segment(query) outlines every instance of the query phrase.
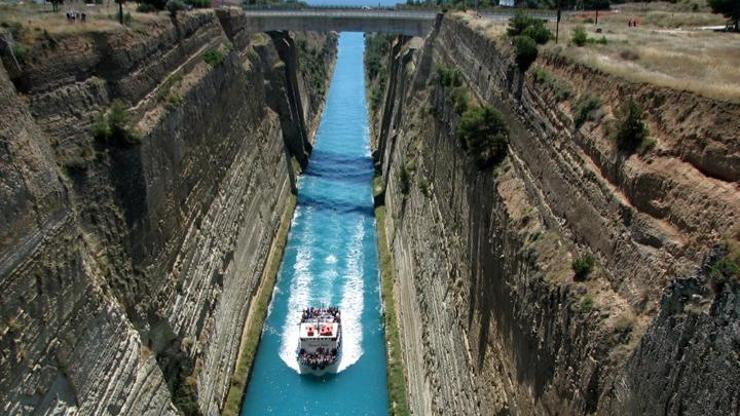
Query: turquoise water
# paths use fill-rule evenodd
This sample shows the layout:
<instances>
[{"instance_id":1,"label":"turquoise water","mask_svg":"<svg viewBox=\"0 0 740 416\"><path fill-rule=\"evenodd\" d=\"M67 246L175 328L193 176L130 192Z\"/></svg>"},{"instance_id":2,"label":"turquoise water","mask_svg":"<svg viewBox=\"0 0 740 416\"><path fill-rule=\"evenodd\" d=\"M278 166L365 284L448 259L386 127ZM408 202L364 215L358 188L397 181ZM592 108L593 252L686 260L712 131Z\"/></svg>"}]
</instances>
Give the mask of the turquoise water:
<instances>
[{"instance_id":1,"label":"turquoise water","mask_svg":"<svg viewBox=\"0 0 740 416\"><path fill-rule=\"evenodd\" d=\"M341 33L338 58L328 94L326 106L308 168L298 182L298 204L289 234L288 241L242 409L242 415L387 415L386 365L377 262L375 225L371 187L373 167L369 146L363 68L364 39L362 33ZM343 343L338 373L321 377L298 374L295 353L297 345L297 326L302 308L322 305L338 305L342 313Z\"/></svg>"}]
</instances>

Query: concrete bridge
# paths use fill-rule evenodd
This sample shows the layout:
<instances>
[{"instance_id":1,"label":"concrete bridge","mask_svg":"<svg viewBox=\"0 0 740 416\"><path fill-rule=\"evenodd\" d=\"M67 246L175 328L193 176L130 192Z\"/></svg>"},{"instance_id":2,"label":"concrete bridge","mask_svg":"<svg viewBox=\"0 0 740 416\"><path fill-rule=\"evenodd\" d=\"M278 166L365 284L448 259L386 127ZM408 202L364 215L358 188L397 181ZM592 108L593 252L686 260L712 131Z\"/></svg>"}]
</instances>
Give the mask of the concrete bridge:
<instances>
[{"instance_id":1,"label":"concrete bridge","mask_svg":"<svg viewBox=\"0 0 740 416\"><path fill-rule=\"evenodd\" d=\"M319 7L317 8L291 9L268 9L262 8L245 10L247 30L254 32L277 31L326 31L375 32L399 34L413 36L426 36L431 30L437 15L437 11L429 10L408 10L343 8ZM486 12L480 13L480 17L484 19L504 21L512 17L514 12L505 11L496 13ZM555 13L539 12L530 15L546 20L555 21Z\"/></svg>"},{"instance_id":2,"label":"concrete bridge","mask_svg":"<svg viewBox=\"0 0 740 416\"><path fill-rule=\"evenodd\" d=\"M330 9L260 10L245 10L247 30L257 32L284 30L295 31L324 31L379 32L399 34L414 36L424 36L431 31L436 15L435 11L418 11L396 10Z\"/></svg>"}]
</instances>

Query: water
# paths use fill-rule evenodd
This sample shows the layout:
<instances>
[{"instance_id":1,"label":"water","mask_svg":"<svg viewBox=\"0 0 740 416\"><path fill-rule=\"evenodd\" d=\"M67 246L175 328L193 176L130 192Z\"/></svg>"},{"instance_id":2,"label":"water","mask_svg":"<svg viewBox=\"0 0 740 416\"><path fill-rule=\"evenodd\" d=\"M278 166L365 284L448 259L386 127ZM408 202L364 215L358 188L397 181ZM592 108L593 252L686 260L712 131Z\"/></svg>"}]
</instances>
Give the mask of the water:
<instances>
[{"instance_id":1,"label":"water","mask_svg":"<svg viewBox=\"0 0 740 416\"><path fill-rule=\"evenodd\" d=\"M241 415L387 415L386 365L377 262L375 224L371 187L373 167L369 146L363 67L364 40L362 33L343 33L340 37L337 63L328 94L327 102L307 171L301 177L298 184L298 203L256 358ZM321 377L299 375L295 358L297 327L301 310L306 306L339 305L342 313L343 343L338 373Z\"/></svg>"}]
</instances>

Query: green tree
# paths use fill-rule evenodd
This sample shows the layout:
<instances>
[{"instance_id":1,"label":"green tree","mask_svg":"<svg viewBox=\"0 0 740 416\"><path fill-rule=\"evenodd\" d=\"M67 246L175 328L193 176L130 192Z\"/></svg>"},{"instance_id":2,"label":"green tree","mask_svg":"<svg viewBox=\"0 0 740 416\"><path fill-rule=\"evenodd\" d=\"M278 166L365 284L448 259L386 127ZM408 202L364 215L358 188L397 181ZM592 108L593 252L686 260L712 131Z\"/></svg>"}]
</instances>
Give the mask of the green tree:
<instances>
[{"instance_id":1,"label":"green tree","mask_svg":"<svg viewBox=\"0 0 740 416\"><path fill-rule=\"evenodd\" d=\"M593 269L594 263L594 258L590 255L586 254L579 257L573 260L572 264L572 268L575 274L576 280L583 280L590 274Z\"/></svg>"},{"instance_id":2,"label":"green tree","mask_svg":"<svg viewBox=\"0 0 740 416\"><path fill-rule=\"evenodd\" d=\"M65 0L50 0L50 3L51 1L53 11L58 11L60 5L63 5L64 1Z\"/></svg>"},{"instance_id":3,"label":"green tree","mask_svg":"<svg viewBox=\"0 0 740 416\"><path fill-rule=\"evenodd\" d=\"M522 35L527 36L533 39L536 43L541 45L546 43L554 37L551 32L545 27L543 23L538 22L538 24L532 25L526 28L522 33Z\"/></svg>"},{"instance_id":4,"label":"green tree","mask_svg":"<svg viewBox=\"0 0 740 416\"><path fill-rule=\"evenodd\" d=\"M634 152L643 141L647 138L648 130L643 121L643 109L630 97L627 102L621 107L618 116L618 128L616 134L617 147L621 150L630 153Z\"/></svg>"},{"instance_id":5,"label":"green tree","mask_svg":"<svg viewBox=\"0 0 740 416\"><path fill-rule=\"evenodd\" d=\"M168 0L166 4L166 9L169 11L171 18L176 19L177 13L180 11L185 9L185 5L182 1L178 0Z\"/></svg>"},{"instance_id":6,"label":"green tree","mask_svg":"<svg viewBox=\"0 0 740 416\"><path fill-rule=\"evenodd\" d=\"M490 106L468 108L463 114L457 129L457 134L470 155L476 158L476 162L481 169L493 166L502 160L506 155L509 133L503 118L499 112Z\"/></svg>"},{"instance_id":7,"label":"green tree","mask_svg":"<svg viewBox=\"0 0 740 416\"><path fill-rule=\"evenodd\" d=\"M713 12L721 14L727 18L733 23L735 33L740 31L740 0L709 0L708 2Z\"/></svg>"},{"instance_id":8,"label":"green tree","mask_svg":"<svg viewBox=\"0 0 740 416\"><path fill-rule=\"evenodd\" d=\"M535 41L528 36L517 36L515 43L516 47L516 56L515 58L517 65L523 74L526 71L536 59L538 54L537 45Z\"/></svg>"},{"instance_id":9,"label":"green tree","mask_svg":"<svg viewBox=\"0 0 740 416\"><path fill-rule=\"evenodd\" d=\"M509 19L509 24L507 28L507 34L511 37L515 37L521 35L525 29L538 23L538 19L532 17L521 11L517 11L513 17Z\"/></svg>"}]
</instances>

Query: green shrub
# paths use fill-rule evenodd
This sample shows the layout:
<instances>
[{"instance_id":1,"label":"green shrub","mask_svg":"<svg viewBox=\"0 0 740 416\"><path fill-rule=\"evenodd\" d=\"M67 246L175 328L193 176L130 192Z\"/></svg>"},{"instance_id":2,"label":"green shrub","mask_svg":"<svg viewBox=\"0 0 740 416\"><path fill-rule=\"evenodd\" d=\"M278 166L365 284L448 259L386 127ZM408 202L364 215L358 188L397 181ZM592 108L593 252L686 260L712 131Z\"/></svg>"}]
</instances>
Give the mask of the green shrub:
<instances>
[{"instance_id":1,"label":"green shrub","mask_svg":"<svg viewBox=\"0 0 740 416\"><path fill-rule=\"evenodd\" d=\"M531 38L527 36L518 36L516 39L516 56L515 58L517 65L522 72L525 72L537 58L538 51L536 42Z\"/></svg>"},{"instance_id":2,"label":"green shrub","mask_svg":"<svg viewBox=\"0 0 740 416\"><path fill-rule=\"evenodd\" d=\"M409 163L402 165L399 175L399 179L400 189L402 194L406 195L410 192L411 188L413 171L413 168Z\"/></svg>"},{"instance_id":3,"label":"green shrub","mask_svg":"<svg viewBox=\"0 0 740 416\"><path fill-rule=\"evenodd\" d=\"M210 7L210 0L184 0L185 4L192 6L194 8L206 8Z\"/></svg>"},{"instance_id":4,"label":"green shrub","mask_svg":"<svg viewBox=\"0 0 740 416\"><path fill-rule=\"evenodd\" d=\"M531 73L535 83L547 84L552 82L552 76L548 71L540 67L536 67L532 69Z\"/></svg>"},{"instance_id":5,"label":"green shrub","mask_svg":"<svg viewBox=\"0 0 740 416\"><path fill-rule=\"evenodd\" d=\"M740 250L738 250L737 243L734 244L726 243L725 248L727 252L710 266L707 274L710 282L714 286L718 288L727 283L733 281L737 282L740 278Z\"/></svg>"},{"instance_id":6,"label":"green shrub","mask_svg":"<svg viewBox=\"0 0 740 416\"><path fill-rule=\"evenodd\" d=\"M630 97L619 110L618 115L616 138L618 149L632 154L643 142L647 138L648 130L643 121L643 109Z\"/></svg>"},{"instance_id":7,"label":"green shrub","mask_svg":"<svg viewBox=\"0 0 740 416\"><path fill-rule=\"evenodd\" d=\"M142 13L148 13L157 12L160 10L152 4L150 3L141 3L137 6L136 11Z\"/></svg>"},{"instance_id":8,"label":"green shrub","mask_svg":"<svg viewBox=\"0 0 740 416\"><path fill-rule=\"evenodd\" d=\"M23 45L23 44L16 42L13 47L13 53L19 63L25 63L26 58L28 54L28 48Z\"/></svg>"},{"instance_id":9,"label":"green shrub","mask_svg":"<svg viewBox=\"0 0 740 416\"><path fill-rule=\"evenodd\" d=\"M527 36L533 39L536 43L541 45L546 43L554 37L551 32L539 21L539 23L528 27L522 32L522 35Z\"/></svg>"},{"instance_id":10,"label":"green shrub","mask_svg":"<svg viewBox=\"0 0 740 416\"><path fill-rule=\"evenodd\" d=\"M576 26L573 30L572 41L574 44L580 47L584 46L588 41L588 37L585 30L582 26Z\"/></svg>"},{"instance_id":11,"label":"green shrub","mask_svg":"<svg viewBox=\"0 0 740 416\"><path fill-rule=\"evenodd\" d=\"M165 7L168 11L173 19L176 18L178 12L186 9L185 5L182 1L178 0L168 0Z\"/></svg>"},{"instance_id":12,"label":"green shrub","mask_svg":"<svg viewBox=\"0 0 740 416\"><path fill-rule=\"evenodd\" d=\"M615 319L613 328L615 332L618 336L624 340L628 340L634 326L635 320L634 316L631 314L626 312L621 314Z\"/></svg>"},{"instance_id":13,"label":"green shrub","mask_svg":"<svg viewBox=\"0 0 740 416\"><path fill-rule=\"evenodd\" d=\"M215 67L221 64L225 60L225 56L220 50L216 49L210 49L204 53L203 56L204 61L210 65L211 67Z\"/></svg>"},{"instance_id":14,"label":"green shrub","mask_svg":"<svg viewBox=\"0 0 740 416\"><path fill-rule=\"evenodd\" d=\"M163 10L166 8L167 0L141 0L139 5L145 5L152 6L147 8L153 8L156 10Z\"/></svg>"},{"instance_id":15,"label":"green shrub","mask_svg":"<svg viewBox=\"0 0 740 416\"><path fill-rule=\"evenodd\" d=\"M454 69L443 66L438 66L437 69L438 80L439 84L445 87L457 87L462 86L463 82L462 75L459 69L455 68Z\"/></svg>"},{"instance_id":16,"label":"green shrub","mask_svg":"<svg viewBox=\"0 0 740 416\"><path fill-rule=\"evenodd\" d=\"M603 36L597 40L595 40L595 43L602 44L602 45L606 45L608 42L605 36Z\"/></svg>"},{"instance_id":17,"label":"green shrub","mask_svg":"<svg viewBox=\"0 0 740 416\"><path fill-rule=\"evenodd\" d=\"M539 25L543 25L543 22L539 19L532 17L521 11L517 11L513 17L509 19L509 24L507 28L507 34L511 37L515 37L521 35L529 27Z\"/></svg>"},{"instance_id":18,"label":"green shrub","mask_svg":"<svg viewBox=\"0 0 740 416\"><path fill-rule=\"evenodd\" d=\"M587 93L577 101L574 108L574 115L575 113L574 121L577 128L583 125L587 121L593 121L597 120L600 114L598 110L600 109L602 104L600 99Z\"/></svg>"},{"instance_id":19,"label":"green shrub","mask_svg":"<svg viewBox=\"0 0 740 416\"><path fill-rule=\"evenodd\" d=\"M121 145L132 145L140 143L141 139L129 125L129 118L126 106L123 101L116 99L107 112L100 114L93 125L93 135L95 139L103 142Z\"/></svg>"},{"instance_id":20,"label":"green shrub","mask_svg":"<svg viewBox=\"0 0 740 416\"><path fill-rule=\"evenodd\" d=\"M566 100L572 96L573 94L572 88L566 82L556 78L549 72L543 68L539 67L536 67L532 69L531 73L535 83L540 84L548 88L553 90L555 99L559 102Z\"/></svg>"},{"instance_id":21,"label":"green shrub","mask_svg":"<svg viewBox=\"0 0 740 416\"><path fill-rule=\"evenodd\" d=\"M467 110L468 106L468 96L466 87L458 86L460 87L455 87L450 90L447 97L448 101L452 106L454 111L459 115L461 115Z\"/></svg>"},{"instance_id":22,"label":"green shrub","mask_svg":"<svg viewBox=\"0 0 740 416\"><path fill-rule=\"evenodd\" d=\"M589 294L585 294L579 303L579 307L581 311L586 313L590 312L593 308L593 306L594 302L592 296Z\"/></svg>"},{"instance_id":23,"label":"green shrub","mask_svg":"<svg viewBox=\"0 0 740 416\"><path fill-rule=\"evenodd\" d=\"M586 254L578 257L572 261L572 268L575 274L576 280L583 280L592 272L594 264L594 258L590 255Z\"/></svg>"},{"instance_id":24,"label":"green shrub","mask_svg":"<svg viewBox=\"0 0 740 416\"><path fill-rule=\"evenodd\" d=\"M506 155L508 139L508 130L500 113L490 106L469 108L465 111L457 128L457 135L470 155L474 157L478 166L482 169L493 166L502 160Z\"/></svg>"}]
</instances>

